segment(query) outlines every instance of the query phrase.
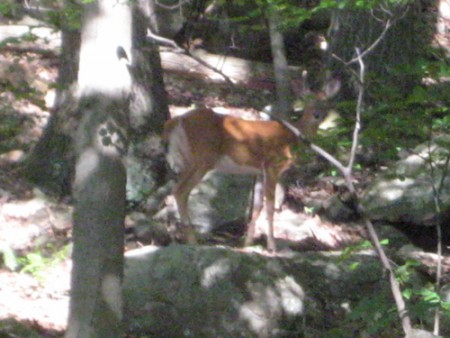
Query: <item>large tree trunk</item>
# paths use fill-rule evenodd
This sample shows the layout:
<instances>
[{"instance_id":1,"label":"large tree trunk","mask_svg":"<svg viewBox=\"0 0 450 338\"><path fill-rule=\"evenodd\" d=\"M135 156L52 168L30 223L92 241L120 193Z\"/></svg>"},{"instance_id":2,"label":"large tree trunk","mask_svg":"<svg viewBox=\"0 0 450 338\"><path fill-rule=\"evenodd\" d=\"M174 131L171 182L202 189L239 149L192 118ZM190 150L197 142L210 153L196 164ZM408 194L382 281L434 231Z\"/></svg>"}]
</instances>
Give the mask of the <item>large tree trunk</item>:
<instances>
[{"instance_id":1,"label":"large tree trunk","mask_svg":"<svg viewBox=\"0 0 450 338\"><path fill-rule=\"evenodd\" d=\"M155 16L152 5L152 1L146 0L140 0L133 6L133 62L135 66L131 69L134 81L132 90L130 120L130 146L127 161L128 180L127 185L127 199L134 204L143 205L150 196L151 201L158 209L161 202L160 193L154 194L159 186L165 183L165 177L166 169L164 157L164 150L160 138L164 122L169 118L168 101L164 83L160 57L158 47L152 42L146 40L147 29L152 23L151 19Z\"/></svg>"},{"instance_id":2,"label":"large tree trunk","mask_svg":"<svg viewBox=\"0 0 450 338\"><path fill-rule=\"evenodd\" d=\"M123 255L124 245L123 227L126 202L126 172L124 164L128 140L129 99L132 81L128 68L132 44L132 13L128 2L120 2L109 0L100 0L86 6L82 31L79 74L78 79L80 97L78 111L82 117L77 133L77 156L75 180L74 184L76 201L73 218L74 225L73 236L73 264L70 307L68 327L66 338L121 337L122 305Z\"/></svg>"},{"instance_id":3,"label":"large tree trunk","mask_svg":"<svg viewBox=\"0 0 450 338\"><path fill-rule=\"evenodd\" d=\"M74 94L77 78L79 58L80 38L80 34L79 30L70 29L69 27L63 27L62 32L62 42L58 77L55 103L52 109L52 114L42 136L27 159L24 168L24 174L27 178L46 192L52 195L61 196L69 195L71 192L71 182L73 178L74 161L73 134L78 125L78 119L76 117L76 106Z\"/></svg>"},{"instance_id":4,"label":"large tree trunk","mask_svg":"<svg viewBox=\"0 0 450 338\"><path fill-rule=\"evenodd\" d=\"M276 85L276 96L277 98L275 106L274 113L280 117L287 119L291 110L292 99L291 98L291 86L289 76L288 62L287 61L283 35L280 28L280 15L275 9L269 8L268 16L271 47Z\"/></svg>"},{"instance_id":5,"label":"large tree trunk","mask_svg":"<svg viewBox=\"0 0 450 338\"><path fill-rule=\"evenodd\" d=\"M169 117L168 104L163 79L160 56L157 47L146 40L147 30L152 14L148 1L142 0L133 7L133 47L130 57L133 61L134 66L131 70L134 81L132 89L130 112L130 123L131 133L128 172L128 199L134 203L142 203L152 190L165 179L161 176L164 172L161 165L162 149L157 135L162 131L163 122ZM75 133L80 122L74 91L76 87L79 57L80 31L64 28L62 32L62 41L56 103L52 111L51 117L43 135L26 161L24 173L32 182L49 194L63 197L71 194L75 162L75 151L73 143L77 137ZM149 133L156 133L151 137L149 142Z\"/></svg>"},{"instance_id":6,"label":"large tree trunk","mask_svg":"<svg viewBox=\"0 0 450 338\"><path fill-rule=\"evenodd\" d=\"M133 77L135 82L133 86L133 96L131 110L131 128L139 134L147 133L151 130L159 133L162 132L163 124L169 117L169 113L167 97L164 85L161 63L159 52L157 45L151 41L146 41L147 29L152 23L152 18L154 15L152 1L148 0L139 0L134 7L133 14L134 18L133 27L133 57L136 67L133 67Z\"/></svg>"}]
</instances>

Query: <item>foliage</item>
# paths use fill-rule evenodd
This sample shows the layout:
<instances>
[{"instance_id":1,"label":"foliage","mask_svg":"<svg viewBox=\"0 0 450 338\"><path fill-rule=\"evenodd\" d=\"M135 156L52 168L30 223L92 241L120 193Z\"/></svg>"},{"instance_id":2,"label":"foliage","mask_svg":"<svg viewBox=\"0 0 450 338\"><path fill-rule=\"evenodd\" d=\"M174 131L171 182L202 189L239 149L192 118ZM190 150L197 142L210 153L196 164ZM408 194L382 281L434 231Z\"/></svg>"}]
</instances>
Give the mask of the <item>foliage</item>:
<instances>
[{"instance_id":1,"label":"foliage","mask_svg":"<svg viewBox=\"0 0 450 338\"><path fill-rule=\"evenodd\" d=\"M0 4L0 14L8 18L14 17L17 11L19 10L20 6L18 3L18 2L11 0L3 0Z\"/></svg>"},{"instance_id":2,"label":"foliage","mask_svg":"<svg viewBox=\"0 0 450 338\"><path fill-rule=\"evenodd\" d=\"M395 336L401 336L398 326L398 316L389 294L369 294L356 304L351 304L351 309L345 319L342 326L327 333L326 337L340 337L354 334L355 331L363 332L369 336L384 337L387 332ZM439 294L435 290L435 285L429 283L425 283L418 277L416 268L421 264L414 260L407 260L404 264L397 267L396 272L397 279L403 288L403 296L408 302L408 312L412 318L418 321L430 321L436 308L440 308L441 314L445 317L450 318L450 303L443 301ZM368 241L363 241L355 245L350 246L344 249L340 257L341 262L347 261L356 252L372 248L372 244ZM382 240L382 245L388 245L387 240ZM358 265L356 264L351 266L352 269L357 269ZM391 333L398 330L396 335Z\"/></svg>"},{"instance_id":3,"label":"foliage","mask_svg":"<svg viewBox=\"0 0 450 338\"><path fill-rule=\"evenodd\" d=\"M389 294L376 294L374 295L370 295L364 298L354 306L346 320L348 324L352 323L352 326L360 327L364 333L370 336L384 336L386 332L390 332L392 337L398 337L402 336L400 329L396 325L398 322L398 316L395 307Z\"/></svg>"},{"instance_id":4,"label":"foliage","mask_svg":"<svg viewBox=\"0 0 450 338\"><path fill-rule=\"evenodd\" d=\"M347 260L356 252L358 252L364 250L373 249L373 246L371 242L367 240L364 240L360 242L353 245L350 245L345 248L342 252L339 259L341 263ZM379 242L383 245L388 245L390 241L386 239ZM357 266L353 266L353 268L357 268Z\"/></svg>"},{"instance_id":5,"label":"foliage","mask_svg":"<svg viewBox=\"0 0 450 338\"><path fill-rule=\"evenodd\" d=\"M403 65L391 70L388 78L371 73L366 82L370 90L370 96L367 100L368 104L362 115L362 122L361 145L366 149L370 149L375 156L375 163L384 163L388 160L396 159L399 151L408 150L429 139L431 135L448 134L450 130L450 116L449 112L450 100L450 90L448 84L440 80L450 75L450 63L444 58L432 60L420 59L413 65ZM349 101L339 104L338 109L342 114L338 127L328 131L324 146L328 148L337 147L348 151L351 145L351 134L353 130L355 105L355 101ZM395 82L397 75L407 73L418 79L422 79L422 83L416 84L409 90L403 89L401 84Z\"/></svg>"},{"instance_id":6,"label":"foliage","mask_svg":"<svg viewBox=\"0 0 450 338\"><path fill-rule=\"evenodd\" d=\"M39 0L38 5L40 10L40 18L49 24L59 29L63 27L73 30L80 29L81 25L82 6L78 1L68 0L63 2L51 0ZM21 5L16 1L8 0L0 2L0 15L10 18L17 17L21 10ZM82 3L89 3L95 0L82 0ZM31 32L29 36L32 36Z\"/></svg>"},{"instance_id":7,"label":"foliage","mask_svg":"<svg viewBox=\"0 0 450 338\"><path fill-rule=\"evenodd\" d=\"M319 14L322 12L337 9L347 9L372 10L382 5L395 6L404 5L412 1L410 0L345 0L339 1L331 0L327 0L303 2L299 5L298 1L290 0L255 0L256 7L246 13L246 17L257 18L264 15L267 10L275 11L280 14L282 19L280 25L282 29L297 27L307 20L311 19L315 15ZM236 1L236 4L247 5L248 1L242 0L240 1Z\"/></svg>"},{"instance_id":8,"label":"foliage","mask_svg":"<svg viewBox=\"0 0 450 338\"><path fill-rule=\"evenodd\" d=\"M409 259L406 263L397 268L397 275L403 287L403 296L409 302L408 311L413 318L422 321L430 318L436 309L439 309L441 314L445 317L450 318L450 303L443 300L439 293L435 291L435 284L429 283L418 283L414 276L416 273L415 269L420 263Z\"/></svg>"},{"instance_id":9,"label":"foliage","mask_svg":"<svg viewBox=\"0 0 450 338\"><path fill-rule=\"evenodd\" d=\"M36 248L35 251L26 254L26 255L17 258L17 264L21 272L28 273L40 280L44 279L46 269L55 265L63 261L69 257L71 245L67 245L60 247L56 246L50 243L41 248Z\"/></svg>"},{"instance_id":10,"label":"foliage","mask_svg":"<svg viewBox=\"0 0 450 338\"><path fill-rule=\"evenodd\" d=\"M74 1L65 1L64 7L55 9L48 13L48 19L50 23L56 27L60 28L65 28L71 30L79 30L81 27L82 10L82 6L78 2Z\"/></svg>"},{"instance_id":11,"label":"foliage","mask_svg":"<svg viewBox=\"0 0 450 338\"><path fill-rule=\"evenodd\" d=\"M20 133L23 124L23 120L12 108L8 107L2 107L0 104L0 153L2 153L10 150L17 146L17 141L15 137Z\"/></svg>"}]
</instances>

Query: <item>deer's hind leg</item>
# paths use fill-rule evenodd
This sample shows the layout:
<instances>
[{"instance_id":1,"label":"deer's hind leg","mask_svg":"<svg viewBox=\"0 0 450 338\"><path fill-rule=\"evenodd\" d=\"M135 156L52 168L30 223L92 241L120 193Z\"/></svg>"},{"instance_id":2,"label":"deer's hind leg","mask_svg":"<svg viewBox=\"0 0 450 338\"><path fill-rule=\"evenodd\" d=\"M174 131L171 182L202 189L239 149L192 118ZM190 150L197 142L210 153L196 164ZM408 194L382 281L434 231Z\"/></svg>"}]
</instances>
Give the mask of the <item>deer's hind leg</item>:
<instances>
[{"instance_id":1,"label":"deer's hind leg","mask_svg":"<svg viewBox=\"0 0 450 338\"><path fill-rule=\"evenodd\" d=\"M173 191L174 198L175 198L182 225L184 228L184 235L187 242L191 244L196 244L197 242L195 231L190 221L188 206L189 195L193 189L202 179L209 170L211 168L204 166L189 166L184 168L178 179Z\"/></svg>"}]
</instances>

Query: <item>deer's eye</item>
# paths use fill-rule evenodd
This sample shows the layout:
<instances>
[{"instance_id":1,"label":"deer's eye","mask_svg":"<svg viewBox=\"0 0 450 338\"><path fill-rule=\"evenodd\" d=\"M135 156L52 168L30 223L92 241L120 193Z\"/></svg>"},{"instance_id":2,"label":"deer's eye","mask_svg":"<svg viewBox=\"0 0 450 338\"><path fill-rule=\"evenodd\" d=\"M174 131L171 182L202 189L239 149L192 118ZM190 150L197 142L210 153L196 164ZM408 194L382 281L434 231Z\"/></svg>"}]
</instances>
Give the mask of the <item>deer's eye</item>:
<instances>
[{"instance_id":1,"label":"deer's eye","mask_svg":"<svg viewBox=\"0 0 450 338\"><path fill-rule=\"evenodd\" d=\"M322 113L320 112L314 112L314 118L318 120L322 118Z\"/></svg>"}]
</instances>

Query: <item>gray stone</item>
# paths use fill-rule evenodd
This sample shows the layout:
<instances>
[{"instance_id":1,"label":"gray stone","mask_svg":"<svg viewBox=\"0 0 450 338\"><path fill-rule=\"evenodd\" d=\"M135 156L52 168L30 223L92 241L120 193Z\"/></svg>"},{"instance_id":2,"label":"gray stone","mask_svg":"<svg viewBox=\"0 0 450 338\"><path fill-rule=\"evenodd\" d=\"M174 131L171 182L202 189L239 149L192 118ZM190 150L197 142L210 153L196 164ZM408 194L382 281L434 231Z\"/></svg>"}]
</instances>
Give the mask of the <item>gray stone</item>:
<instances>
[{"instance_id":1,"label":"gray stone","mask_svg":"<svg viewBox=\"0 0 450 338\"><path fill-rule=\"evenodd\" d=\"M223 248L175 245L165 248L149 247L127 253L124 286L125 324L129 332L140 335L144 334L155 337L299 337L301 332L308 332L308 336L317 336L315 332L324 332L338 326L353 302L374 292L390 294L384 282L380 282L381 271L377 258L373 255L364 255L340 263L339 254L311 253L281 258L238 252ZM354 262L360 263L354 268Z\"/></svg>"},{"instance_id":2,"label":"gray stone","mask_svg":"<svg viewBox=\"0 0 450 338\"><path fill-rule=\"evenodd\" d=\"M430 145L426 144L416 147L412 152L396 163L394 167L383 174L365 191L362 201L371 219L387 221L395 223L404 223L420 225L430 225L435 224L437 218L433 192L433 183L436 188L443 182L443 186L440 195L442 212L450 211L450 177L447 170L447 177L442 178L449 150L444 144L450 145L450 136L443 136L434 140ZM434 178L431 172L429 162L430 150L433 158L434 172Z\"/></svg>"}]
</instances>

